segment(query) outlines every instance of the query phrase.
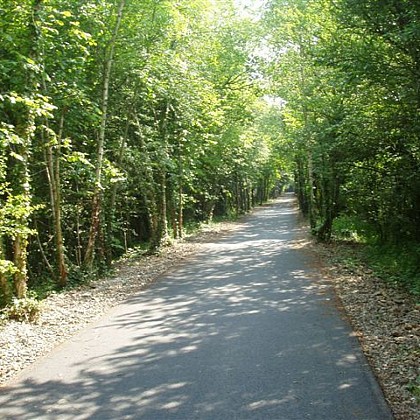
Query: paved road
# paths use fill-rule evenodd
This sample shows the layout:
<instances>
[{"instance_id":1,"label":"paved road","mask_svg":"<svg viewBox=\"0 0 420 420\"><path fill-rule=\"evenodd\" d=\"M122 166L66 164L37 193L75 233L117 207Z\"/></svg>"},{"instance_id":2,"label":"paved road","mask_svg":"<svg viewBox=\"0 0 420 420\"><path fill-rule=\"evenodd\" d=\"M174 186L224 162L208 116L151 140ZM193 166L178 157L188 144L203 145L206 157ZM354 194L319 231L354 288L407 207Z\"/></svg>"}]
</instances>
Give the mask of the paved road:
<instances>
[{"instance_id":1,"label":"paved road","mask_svg":"<svg viewBox=\"0 0 420 420\"><path fill-rule=\"evenodd\" d=\"M0 390L0 418L9 419L259 419L376 419L381 420L392 419L379 388L362 355L349 327L335 307L333 297L326 282L321 279L308 254L295 239L299 231L291 197L286 197L272 205L261 209L246 219L240 230L209 245L204 253L168 273L152 286L111 311L107 316L59 348L24 374L9 388Z\"/></svg>"}]
</instances>

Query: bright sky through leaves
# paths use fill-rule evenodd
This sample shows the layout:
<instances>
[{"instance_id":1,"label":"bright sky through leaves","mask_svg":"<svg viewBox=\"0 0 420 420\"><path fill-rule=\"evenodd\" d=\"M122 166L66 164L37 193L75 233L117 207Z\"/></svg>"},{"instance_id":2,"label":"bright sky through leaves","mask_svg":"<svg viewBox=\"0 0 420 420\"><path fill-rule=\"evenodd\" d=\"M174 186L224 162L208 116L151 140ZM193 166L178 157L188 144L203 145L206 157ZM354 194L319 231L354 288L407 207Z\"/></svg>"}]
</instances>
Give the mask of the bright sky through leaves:
<instances>
[{"instance_id":1,"label":"bright sky through leaves","mask_svg":"<svg viewBox=\"0 0 420 420\"><path fill-rule=\"evenodd\" d=\"M266 0L234 0L235 5L243 16L250 17L258 18L261 14L263 7L266 2Z\"/></svg>"}]
</instances>

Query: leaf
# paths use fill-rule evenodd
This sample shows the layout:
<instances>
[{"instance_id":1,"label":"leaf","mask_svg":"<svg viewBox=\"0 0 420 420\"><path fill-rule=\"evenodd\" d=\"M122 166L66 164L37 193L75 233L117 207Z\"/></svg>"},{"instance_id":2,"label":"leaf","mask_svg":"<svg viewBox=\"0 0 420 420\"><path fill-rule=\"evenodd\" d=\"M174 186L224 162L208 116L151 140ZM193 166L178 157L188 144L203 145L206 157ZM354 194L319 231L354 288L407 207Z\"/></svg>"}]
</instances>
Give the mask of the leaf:
<instances>
[{"instance_id":1,"label":"leaf","mask_svg":"<svg viewBox=\"0 0 420 420\"><path fill-rule=\"evenodd\" d=\"M22 162L25 161L24 157L21 155L13 151L10 151L10 156Z\"/></svg>"}]
</instances>

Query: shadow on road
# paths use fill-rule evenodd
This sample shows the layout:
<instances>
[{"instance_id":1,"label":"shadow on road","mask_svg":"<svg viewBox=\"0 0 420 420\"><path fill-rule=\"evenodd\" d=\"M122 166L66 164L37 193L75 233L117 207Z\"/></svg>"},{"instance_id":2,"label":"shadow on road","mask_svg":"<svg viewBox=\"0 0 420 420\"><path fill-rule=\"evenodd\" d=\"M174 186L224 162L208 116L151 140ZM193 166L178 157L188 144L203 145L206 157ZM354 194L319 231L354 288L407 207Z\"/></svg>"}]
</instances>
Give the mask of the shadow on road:
<instances>
[{"instance_id":1,"label":"shadow on road","mask_svg":"<svg viewBox=\"0 0 420 420\"><path fill-rule=\"evenodd\" d=\"M260 210L253 216L247 218L237 233L207 245L205 253L177 268L147 290L133 297L88 331L74 338L68 351L64 346L57 354L59 367L54 379L33 375L9 388L2 388L0 418L95 418L102 419L133 418L156 419L178 418L331 419L386 419L391 417L375 384L348 326L340 319L327 284L312 267L309 256L301 250L296 241L299 231L293 201L284 197L281 202ZM77 350L81 356L73 360L70 355Z\"/></svg>"}]
</instances>

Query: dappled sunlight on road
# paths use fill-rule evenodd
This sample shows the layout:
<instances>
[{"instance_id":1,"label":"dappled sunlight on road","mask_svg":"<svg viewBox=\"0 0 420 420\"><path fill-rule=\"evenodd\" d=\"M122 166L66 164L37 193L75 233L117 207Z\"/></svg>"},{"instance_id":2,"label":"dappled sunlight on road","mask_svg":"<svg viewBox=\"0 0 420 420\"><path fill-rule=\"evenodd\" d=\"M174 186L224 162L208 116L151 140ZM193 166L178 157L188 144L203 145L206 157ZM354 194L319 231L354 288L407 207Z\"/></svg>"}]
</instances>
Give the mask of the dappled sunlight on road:
<instances>
[{"instance_id":1,"label":"dappled sunlight on road","mask_svg":"<svg viewBox=\"0 0 420 420\"><path fill-rule=\"evenodd\" d=\"M362 361L349 328L340 320L332 301L328 286L313 267L309 256L296 247L296 236L300 229L295 224L295 208L287 197L282 204L260 209L255 216L249 217L233 235L209 244L204 253L174 270L147 290L133 297L124 306L114 310L111 317L99 323L91 330L74 338L67 353L58 353L55 363L59 373L53 380L44 371L36 381L30 378L11 389L9 396L0 397L3 413L10 407L15 407L22 418L143 418L147 419L238 418L277 418L281 419L327 418L339 407L346 412L341 418L356 418L359 400L372 397L372 392L361 380L360 365ZM81 352L85 357L67 363L68 352ZM22 401L17 409L15 401Z\"/></svg>"}]
</instances>

